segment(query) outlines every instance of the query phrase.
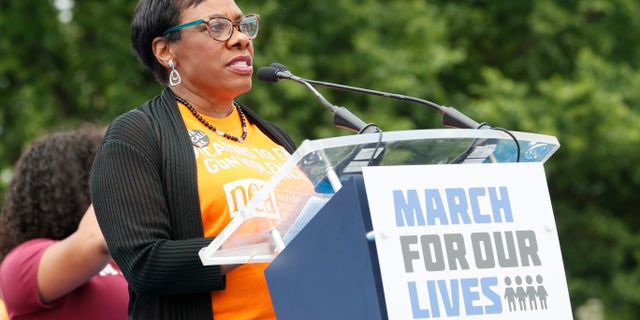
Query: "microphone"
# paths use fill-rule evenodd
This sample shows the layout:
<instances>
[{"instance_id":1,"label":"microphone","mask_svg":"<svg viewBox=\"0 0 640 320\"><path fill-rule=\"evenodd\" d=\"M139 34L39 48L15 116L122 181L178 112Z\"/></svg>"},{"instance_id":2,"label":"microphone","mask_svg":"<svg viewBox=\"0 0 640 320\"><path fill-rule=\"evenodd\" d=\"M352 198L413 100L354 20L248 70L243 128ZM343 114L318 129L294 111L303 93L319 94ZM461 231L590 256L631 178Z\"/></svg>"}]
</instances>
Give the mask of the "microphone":
<instances>
[{"instance_id":1,"label":"microphone","mask_svg":"<svg viewBox=\"0 0 640 320\"><path fill-rule=\"evenodd\" d=\"M374 124L367 124L360 119L345 108L336 106L332 104L328 101L306 80L294 75L285 67L279 64L274 63L267 67L262 67L257 70L257 78L262 81L269 82L277 82L282 79L291 80L297 82L306 86L334 116L334 123L336 127L344 128L357 133L373 133L382 131Z\"/></svg>"},{"instance_id":2,"label":"microphone","mask_svg":"<svg viewBox=\"0 0 640 320\"><path fill-rule=\"evenodd\" d=\"M262 67L258 68L257 73L257 78L262 81L267 82L277 82L282 79L298 81L303 80L303 79L293 75L286 67L280 64L276 63L272 63L269 67Z\"/></svg>"},{"instance_id":3,"label":"microphone","mask_svg":"<svg viewBox=\"0 0 640 320\"><path fill-rule=\"evenodd\" d=\"M454 108L450 107L442 106L430 101L413 97L397 94L356 87L307 79L303 79L292 74L285 65L277 63L273 63L268 67L259 68L257 75L260 80L268 82L276 82L282 79L287 79L297 81L303 81L311 84L323 86L341 90L384 97L421 104L435 109L443 115L443 124L450 127L478 129L482 127L490 128L487 124L480 124Z\"/></svg>"}]
</instances>

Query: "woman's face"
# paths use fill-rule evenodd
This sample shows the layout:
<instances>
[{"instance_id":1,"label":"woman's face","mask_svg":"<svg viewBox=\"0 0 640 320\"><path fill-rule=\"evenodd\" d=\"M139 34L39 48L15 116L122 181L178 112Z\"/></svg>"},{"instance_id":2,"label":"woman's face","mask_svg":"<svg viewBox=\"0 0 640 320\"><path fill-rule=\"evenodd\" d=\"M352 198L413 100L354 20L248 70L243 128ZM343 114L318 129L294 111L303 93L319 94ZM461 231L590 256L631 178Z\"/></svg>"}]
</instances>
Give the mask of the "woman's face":
<instances>
[{"instance_id":1,"label":"woman's face","mask_svg":"<svg viewBox=\"0 0 640 320\"><path fill-rule=\"evenodd\" d=\"M207 28L203 23L198 25L181 29L181 40L172 44L171 49L175 56L176 68L180 74L183 81L180 85L204 98L213 99L232 99L250 90L252 82L254 46L248 36L240 32L235 28L230 38L225 41L216 41L210 35ZM208 0L196 6L184 9L181 14L179 25L214 15L224 16L235 22L243 14L239 8L233 0Z\"/></svg>"}]
</instances>

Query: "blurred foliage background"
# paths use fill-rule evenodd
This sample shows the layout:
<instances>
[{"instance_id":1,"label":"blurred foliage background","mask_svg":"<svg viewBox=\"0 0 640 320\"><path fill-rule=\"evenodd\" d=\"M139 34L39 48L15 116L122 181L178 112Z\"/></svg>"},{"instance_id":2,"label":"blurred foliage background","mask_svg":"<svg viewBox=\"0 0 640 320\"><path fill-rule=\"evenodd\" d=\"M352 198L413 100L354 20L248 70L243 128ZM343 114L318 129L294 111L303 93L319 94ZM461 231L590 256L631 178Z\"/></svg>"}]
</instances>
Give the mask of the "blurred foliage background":
<instances>
[{"instance_id":1,"label":"blurred foliage background","mask_svg":"<svg viewBox=\"0 0 640 320\"><path fill-rule=\"evenodd\" d=\"M256 43L255 68L279 61L301 77L414 96L457 108L477 121L512 130L555 135L563 146L545 165L561 243L572 304L577 319L587 319L587 314L601 313L601 319L637 319L640 309L640 221L637 217L640 206L640 24L640 3L636 0L540 0L532 1L468 0L409 0L259 1L236 0L244 11L261 13L263 25ZM129 46L129 22L136 0L68 1L0 0L0 171L0 192L6 189L14 163L26 144L44 132L91 122L107 125L115 116L137 106L162 90L150 73L142 69ZM350 134L332 126L332 117L304 87L292 82L266 83L254 81L254 90L238 98L265 117L284 126L298 141ZM374 122L385 130L443 128L442 119L435 110L398 101L318 88L329 101L347 108L367 122Z\"/></svg>"}]
</instances>

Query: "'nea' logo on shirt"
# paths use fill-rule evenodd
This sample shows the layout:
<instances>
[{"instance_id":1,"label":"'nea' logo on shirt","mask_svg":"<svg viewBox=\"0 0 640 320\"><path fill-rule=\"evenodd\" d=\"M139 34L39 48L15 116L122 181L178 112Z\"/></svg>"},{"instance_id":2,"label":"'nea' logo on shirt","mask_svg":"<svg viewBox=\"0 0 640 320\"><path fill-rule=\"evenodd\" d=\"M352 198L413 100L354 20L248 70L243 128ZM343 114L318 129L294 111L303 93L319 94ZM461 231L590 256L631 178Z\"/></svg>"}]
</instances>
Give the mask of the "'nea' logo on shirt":
<instances>
[{"instance_id":1,"label":"'nea' logo on shirt","mask_svg":"<svg viewBox=\"0 0 640 320\"><path fill-rule=\"evenodd\" d=\"M254 196L259 192L266 181L258 179L247 178L245 179L238 180L225 184L223 187L227 201L231 217L232 218L245 207ZM274 192L272 191L263 202L256 206L252 215L264 216L276 218L280 218L280 211L277 204Z\"/></svg>"}]
</instances>

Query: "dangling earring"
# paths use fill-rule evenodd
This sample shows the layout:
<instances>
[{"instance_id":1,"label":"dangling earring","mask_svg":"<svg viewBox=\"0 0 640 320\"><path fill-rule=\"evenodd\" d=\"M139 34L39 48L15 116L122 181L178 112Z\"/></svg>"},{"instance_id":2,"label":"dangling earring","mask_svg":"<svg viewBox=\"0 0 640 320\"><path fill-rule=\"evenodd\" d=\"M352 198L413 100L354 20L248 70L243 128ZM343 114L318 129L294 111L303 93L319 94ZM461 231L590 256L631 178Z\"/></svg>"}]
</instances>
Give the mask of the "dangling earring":
<instances>
[{"instance_id":1,"label":"dangling earring","mask_svg":"<svg viewBox=\"0 0 640 320\"><path fill-rule=\"evenodd\" d=\"M171 69L171 71L169 77L169 83L171 87L173 87L179 85L181 82L181 77L179 73L175 68L175 66L172 60L170 60L168 64Z\"/></svg>"}]
</instances>

